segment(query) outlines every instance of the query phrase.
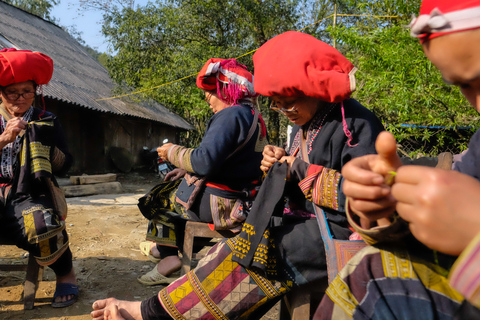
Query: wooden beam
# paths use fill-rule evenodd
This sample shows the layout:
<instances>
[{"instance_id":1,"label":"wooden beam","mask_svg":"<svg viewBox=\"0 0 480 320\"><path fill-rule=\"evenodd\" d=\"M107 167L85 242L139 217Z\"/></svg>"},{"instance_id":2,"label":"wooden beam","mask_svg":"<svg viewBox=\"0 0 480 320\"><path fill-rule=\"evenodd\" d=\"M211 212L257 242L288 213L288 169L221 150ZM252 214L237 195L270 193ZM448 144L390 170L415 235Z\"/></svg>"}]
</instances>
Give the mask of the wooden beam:
<instances>
[{"instance_id":1,"label":"wooden beam","mask_svg":"<svg viewBox=\"0 0 480 320\"><path fill-rule=\"evenodd\" d=\"M118 194L124 192L120 182L117 181L113 182L109 182L92 184L82 185L62 186L61 188L65 193L65 197L75 197L91 195L100 194Z\"/></svg>"},{"instance_id":2,"label":"wooden beam","mask_svg":"<svg viewBox=\"0 0 480 320\"><path fill-rule=\"evenodd\" d=\"M72 176L70 177L70 181L75 185L79 185L94 184L99 183L112 182L117 180L117 175L112 173L108 173L110 174L92 175Z\"/></svg>"}]
</instances>

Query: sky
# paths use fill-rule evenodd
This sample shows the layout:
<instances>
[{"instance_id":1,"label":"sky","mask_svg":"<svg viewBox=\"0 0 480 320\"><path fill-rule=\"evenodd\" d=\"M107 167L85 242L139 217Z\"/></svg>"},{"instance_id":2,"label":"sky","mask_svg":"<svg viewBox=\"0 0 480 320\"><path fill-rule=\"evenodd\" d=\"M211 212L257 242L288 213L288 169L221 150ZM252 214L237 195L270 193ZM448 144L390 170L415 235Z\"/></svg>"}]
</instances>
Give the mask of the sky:
<instances>
[{"instance_id":1,"label":"sky","mask_svg":"<svg viewBox=\"0 0 480 320\"><path fill-rule=\"evenodd\" d=\"M58 25L68 27L75 25L77 31L82 32L81 37L87 45L95 49L100 52L106 52L108 49L107 43L101 34L101 26L102 16L101 12L89 11L81 13L78 12L79 6L79 0L60 0L60 3L53 8L50 15L59 20ZM147 4L148 0L135 0L135 6Z\"/></svg>"}]
</instances>

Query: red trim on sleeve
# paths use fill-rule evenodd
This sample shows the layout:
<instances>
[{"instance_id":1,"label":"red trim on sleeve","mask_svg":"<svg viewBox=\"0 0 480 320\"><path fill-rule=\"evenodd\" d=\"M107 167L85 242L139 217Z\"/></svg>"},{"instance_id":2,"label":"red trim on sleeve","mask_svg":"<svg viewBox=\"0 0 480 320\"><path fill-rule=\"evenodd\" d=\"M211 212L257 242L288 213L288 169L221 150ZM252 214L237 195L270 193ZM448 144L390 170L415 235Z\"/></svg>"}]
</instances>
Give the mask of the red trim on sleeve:
<instances>
[{"instance_id":1,"label":"red trim on sleeve","mask_svg":"<svg viewBox=\"0 0 480 320\"><path fill-rule=\"evenodd\" d=\"M307 177L313 174L315 174L322 171L324 167L319 165L311 164L310 164L307 171Z\"/></svg>"}]
</instances>

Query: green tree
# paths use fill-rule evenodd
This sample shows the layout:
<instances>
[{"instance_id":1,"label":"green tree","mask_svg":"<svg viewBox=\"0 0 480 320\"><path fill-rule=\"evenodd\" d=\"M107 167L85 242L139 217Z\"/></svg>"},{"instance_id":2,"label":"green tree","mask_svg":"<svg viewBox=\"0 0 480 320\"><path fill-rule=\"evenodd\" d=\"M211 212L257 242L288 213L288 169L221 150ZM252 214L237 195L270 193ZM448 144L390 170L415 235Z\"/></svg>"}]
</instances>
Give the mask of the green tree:
<instances>
[{"instance_id":1,"label":"green tree","mask_svg":"<svg viewBox=\"0 0 480 320\"><path fill-rule=\"evenodd\" d=\"M50 21L55 21L50 15L52 8L59 3L59 0L3 0L3 1L40 17Z\"/></svg>"},{"instance_id":2,"label":"green tree","mask_svg":"<svg viewBox=\"0 0 480 320\"><path fill-rule=\"evenodd\" d=\"M296 28L297 17L296 8L297 0L268 0L222 1L168 0L135 7L127 1L121 1L114 6L113 1L90 1L88 9L103 9L105 22L103 32L111 46L112 56L107 65L113 80L119 84L117 93L124 92L128 88L139 90L159 87L155 89L146 91L142 95L155 99L186 119L198 129L197 133L190 135L185 143L193 146L197 144L203 134L207 120L211 115L208 107L203 100L203 93L195 85L195 75L210 57L227 58L238 57L257 48L270 38L279 33ZM269 126L269 134L278 140L278 114L270 113L263 106L263 112ZM253 70L251 54L238 60ZM165 86L160 86L189 75L192 76Z\"/></svg>"},{"instance_id":3,"label":"green tree","mask_svg":"<svg viewBox=\"0 0 480 320\"><path fill-rule=\"evenodd\" d=\"M352 17L345 21L343 17L338 20L336 28L329 26L326 31L337 40L337 48L360 69L356 74L358 89L354 97L377 114L381 119L389 131L393 132L401 143L408 140L419 141L436 145L430 152L434 155L447 143L459 145L460 149L466 149L471 132L462 136L463 132L457 130L457 135L452 136L448 129L433 131L426 128L403 128L398 126L402 124L421 126L451 127L455 128L468 126L476 127L480 124L478 116L456 88L445 84L436 68L426 58L417 39L410 36L408 25L412 13L418 12L420 1L345 1L352 7L354 14L375 15L393 15L397 18ZM422 145L417 152L423 153L427 151Z\"/></svg>"}]
</instances>

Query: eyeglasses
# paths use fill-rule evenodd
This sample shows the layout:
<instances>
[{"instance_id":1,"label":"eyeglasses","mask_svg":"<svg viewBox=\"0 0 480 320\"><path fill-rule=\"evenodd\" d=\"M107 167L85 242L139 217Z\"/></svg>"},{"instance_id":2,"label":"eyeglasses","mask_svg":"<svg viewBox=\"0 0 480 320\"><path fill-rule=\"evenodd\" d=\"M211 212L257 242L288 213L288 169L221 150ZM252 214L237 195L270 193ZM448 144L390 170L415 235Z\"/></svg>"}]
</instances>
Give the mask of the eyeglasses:
<instances>
[{"instance_id":1,"label":"eyeglasses","mask_svg":"<svg viewBox=\"0 0 480 320\"><path fill-rule=\"evenodd\" d=\"M208 91L204 99L205 102L210 103L211 98L213 94L209 92Z\"/></svg>"},{"instance_id":2,"label":"eyeglasses","mask_svg":"<svg viewBox=\"0 0 480 320\"><path fill-rule=\"evenodd\" d=\"M270 104L270 109L280 112L284 114L289 113L298 113L297 106L298 99L286 104L282 107L278 106L278 104L276 101L272 101L271 106Z\"/></svg>"},{"instance_id":3,"label":"eyeglasses","mask_svg":"<svg viewBox=\"0 0 480 320\"><path fill-rule=\"evenodd\" d=\"M7 99L11 101L15 101L19 99L21 95L24 99L30 99L34 97L35 96L35 92L14 93L9 93L5 92L4 93Z\"/></svg>"}]
</instances>

